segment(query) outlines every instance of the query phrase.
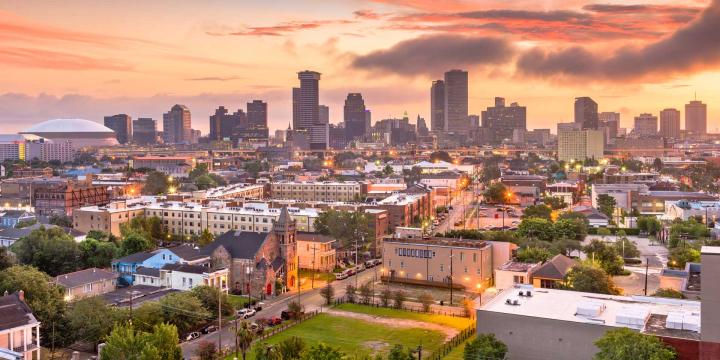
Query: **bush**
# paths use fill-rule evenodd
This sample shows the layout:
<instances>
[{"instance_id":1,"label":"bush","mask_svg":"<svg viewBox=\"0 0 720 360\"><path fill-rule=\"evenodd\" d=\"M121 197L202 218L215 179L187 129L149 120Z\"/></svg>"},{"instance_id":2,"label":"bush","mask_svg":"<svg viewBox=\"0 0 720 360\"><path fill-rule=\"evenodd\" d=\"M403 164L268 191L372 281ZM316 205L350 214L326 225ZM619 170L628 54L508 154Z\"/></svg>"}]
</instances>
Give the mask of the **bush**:
<instances>
[{"instance_id":1,"label":"bush","mask_svg":"<svg viewBox=\"0 0 720 360\"><path fill-rule=\"evenodd\" d=\"M685 297L682 292L669 288L660 288L651 296L658 297L670 298L679 299L684 299Z\"/></svg>"},{"instance_id":2,"label":"bush","mask_svg":"<svg viewBox=\"0 0 720 360\"><path fill-rule=\"evenodd\" d=\"M398 309L402 309L403 303L404 303L406 299L406 295L404 291L400 290L399 290L395 292L394 291L393 297L394 303L394 307Z\"/></svg>"},{"instance_id":3,"label":"bush","mask_svg":"<svg viewBox=\"0 0 720 360\"><path fill-rule=\"evenodd\" d=\"M346 288L346 293L347 301L351 303L355 303L356 299L356 289L352 284L348 284Z\"/></svg>"},{"instance_id":4,"label":"bush","mask_svg":"<svg viewBox=\"0 0 720 360\"><path fill-rule=\"evenodd\" d=\"M507 345L496 339L494 334L479 334L475 339L471 341L465 346L463 358L468 360L481 359L504 359L508 349Z\"/></svg>"},{"instance_id":5,"label":"bush","mask_svg":"<svg viewBox=\"0 0 720 360\"><path fill-rule=\"evenodd\" d=\"M391 290L389 288L385 288L381 293L380 298L382 307L389 307L393 295Z\"/></svg>"},{"instance_id":6,"label":"bush","mask_svg":"<svg viewBox=\"0 0 720 360\"><path fill-rule=\"evenodd\" d=\"M434 302L433 298L431 294L427 292L423 292L419 297L418 299L422 305L423 306L423 310L424 312L428 312L430 311L430 307Z\"/></svg>"},{"instance_id":7,"label":"bush","mask_svg":"<svg viewBox=\"0 0 720 360\"><path fill-rule=\"evenodd\" d=\"M217 348L215 343L210 341L202 340L198 345L198 347L195 352L195 355L199 357L200 360L216 360L218 356Z\"/></svg>"}]
</instances>

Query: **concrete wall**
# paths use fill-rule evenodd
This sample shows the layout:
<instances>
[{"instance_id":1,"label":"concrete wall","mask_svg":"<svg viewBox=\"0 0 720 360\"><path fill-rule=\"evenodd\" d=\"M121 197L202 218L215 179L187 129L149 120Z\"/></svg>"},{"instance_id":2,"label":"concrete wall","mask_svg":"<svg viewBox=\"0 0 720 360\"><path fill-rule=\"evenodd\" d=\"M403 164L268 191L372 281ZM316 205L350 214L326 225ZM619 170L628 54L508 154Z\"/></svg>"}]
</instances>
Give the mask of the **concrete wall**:
<instances>
[{"instance_id":1,"label":"concrete wall","mask_svg":"<svg viewBox=\"0 0 720 360\"><path fill-rule=\"evenodd\" d=\"M591 360L598 350L593 342L612 328L601 325L554 320L478 310L477 315L477 334L494 333L497 338L508 346L508 359L536 360Z\"/></svg>"}]
</instances>

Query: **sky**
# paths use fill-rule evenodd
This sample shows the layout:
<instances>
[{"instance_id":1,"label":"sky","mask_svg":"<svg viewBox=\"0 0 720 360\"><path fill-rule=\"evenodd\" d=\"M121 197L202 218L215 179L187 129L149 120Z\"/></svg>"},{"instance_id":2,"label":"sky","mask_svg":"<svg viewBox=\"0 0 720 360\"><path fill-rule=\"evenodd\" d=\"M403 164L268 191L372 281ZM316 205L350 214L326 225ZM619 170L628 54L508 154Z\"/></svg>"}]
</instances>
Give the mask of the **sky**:
<instances>
[{"instance_id":1,"label":"sky","mask_svg":"<svg viewBox=\"0 0 720 360\"><path fill-rule=\"evenodd\" d=\"M308 69L321 72L320 102L330 107L331 123L342 122L342 103L348 92L361 92L374 120L401 116L406 110L413 120L418 114L429 121L431 80L441 79L445 71L456 68L469 70L469 113L475 114L492 105L495 95L527 107L528 128L556 128L556 123L572 121L573 97L590 96L598 102L600 111L620 111L622 127L632 127L633 116L673 107L684 113L684 104L696 97L709 105L709 131L719 131L720 121L720 0L624 0L620 1L542 0L189 0L119 1L67 0L61 1L3 0L0 9L0 133L18 132L38 122L54 118L84 118L102 123L103 116L121 113L158 120L177 102L191 109L193 127L207 133L209 117L220 104L235 111L254 99L267 100L270 130L286 128L291 119L291 88L298 85L296 72Z\"/></svg>"}]
</instances>

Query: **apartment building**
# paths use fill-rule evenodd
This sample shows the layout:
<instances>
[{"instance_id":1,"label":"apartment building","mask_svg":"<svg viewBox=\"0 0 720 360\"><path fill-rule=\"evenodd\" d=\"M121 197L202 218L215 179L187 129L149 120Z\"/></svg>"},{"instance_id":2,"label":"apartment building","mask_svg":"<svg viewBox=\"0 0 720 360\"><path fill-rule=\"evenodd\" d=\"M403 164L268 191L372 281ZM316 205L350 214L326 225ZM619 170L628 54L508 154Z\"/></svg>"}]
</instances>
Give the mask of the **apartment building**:
<instances>
[{"instance_id":1,"label":"apartment building","mask_svg":"<svg viewBox=\"0 0 720 360\"><path fill-rule=\"evenodd\" d=\"M96 186L92 184L92 180L89 177L85 182L67 181L62 183L51 185L41 185L33 189L32 197L35 208L35 212L39 215L63 215L72 216L73 210L81 207L95 205L106 205L109 201L109 193L107 187L103 186Z\"/></svg>"},{"instance_id":2,"label":"apartment building","mask_svg":"<svg viewBox=\"0 0 720 360\"><path fill-rule=\"evenodd\" d=\"M213 188L202 192L203 199L221 200L224 199L239 199L243 200L248 199L253 199L257 200L265 198L265 186L261 184L256 184L238 183L225 186Z\"/></svg>"},{"instance_id":3,"label":"apartment building","mask_svg":"<svg viewBox=\"0 0 720 360\"><path fill-rule=\"evenodd\" d=\"M21 289L21 291L11 294L0 296L0 358L7 359L40 360L40 324L34 316L30 308L25 301L24 293Z\"/></svg>"},{"instance_id":4,"label":"apartment building","mask_svg":"<svg viewBox=\"0 0 720 360\"><path fill-rule=\"evenodd\" d=\"M273 198L278 199L288 199L304 201L337 201L346 202L362 200L367 192L367 185L363 183L351 181L352 182L304 182L284 181L282 182L272 182L270 186L270 191Z\"/></svg>"},{"instance_id":5,"label":"apartment building","mask_svg":"<svg viewBox=\"0 0 720 360\"><path fill-rule=\"evenodd\" d=\"M433 207L430 193L416 193L412 194L404 193L399 194L395 194L377 202L373 207L377 209L386 210L388 215L388 223L391 230L397 227L409 227L418 222L423 218L429 218L433 213Z\"/></svg>"},{"instance_id":6,"label":"apartment building","mask_svg":"<svg viewBox=\"0 0 720 360\"><path fill-rule=\"evenodd\" d=\"M336 240L328 236L312 233L302 232L298 232L296 237L297 245L297 255L299 258L299 268L312 270L329 272L333 270L336 265L336 252L334 248Z\"/></svg>"},{"instance_id":7,"label":"apartment building","mask_svg":"<svg viewBox=\"0 0 720 360\"><path fill-rule=\"evenodd\" d=\"M117 236L121 235L120 229L122 224L130 222L133 218L145 216L145 204L137 202L118 201L102 206L89 206L73 210L73 228L86 233L93 230L102 231Z\"/></svg>"},{"instance_id":8,"label":"apartment building","mask_svg":"<svg viewBox=\"0 0 720 360\"><path fill-rule=\"evenodd\" d=\"M101 295L115 290L118 275L110 271L96 268L90 268L70 273L60 275L55 278L55 283L62 286L65 290L65 301L71 301Z\"/></svg>"}]
</instances>

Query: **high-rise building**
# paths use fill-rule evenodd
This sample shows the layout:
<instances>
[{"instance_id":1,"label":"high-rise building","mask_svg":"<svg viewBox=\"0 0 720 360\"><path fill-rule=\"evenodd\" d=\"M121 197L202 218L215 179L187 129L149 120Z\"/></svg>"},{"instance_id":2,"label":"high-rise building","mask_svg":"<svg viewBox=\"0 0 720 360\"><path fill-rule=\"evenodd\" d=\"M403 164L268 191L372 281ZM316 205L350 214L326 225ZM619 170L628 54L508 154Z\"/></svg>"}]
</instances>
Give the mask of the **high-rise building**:
<instances>
[{"instance_id":1,"label":"high-rise building","mask_svg":"<svg viewBox=\"0 0 720 360\"><path fill-rule=\"evenodd\" d=\"M513 133L515 129L519 129L526 130L526 107L513 103L508 107L505 106L505 99L501 97L495 97L495 107L488 107L482 114L482 127L488 129L490 142L494 144L501 144L505 139L513 140Z\"/></svg>"},{"instance_id":2,"label":"high-rise building","mask_svg":"<svg viewBox=\"0 0 720 360\"><path fill-rule=\"evenodd\" d=\"M371 130L372 126L371 123L372 115L370 110L366 108L365 113L365 134L369 134Z\"/></svg>"},{"instance_id":3,"label":"high-rise building","mask_svg":"<svg viewBox=\"0 0 720 360\"><path fill-rule=\"evenodd\" d=\"M416 120L416 124L418 136L428 136L429 134L429 130L426 123L425 119L421 117L418 115Z\"/></svg>"},{"instance_id":4,"label":"high-rise building","mask_svg":"<svg viewBox=\"0 0 720 360\"><path fill-rule=\"evenodd\" d=\"M561 161L570 161L590 159L590 158L599 159L604 156L604 135L602 131L590 129L579 130L567 129L559 129L558 136L558 159Z\"/></svg>"},{"instance_id":5,"label":"high-rise building","mask_svg":"<svg viewBox=\"0 0 720 360\"><path fill-rule=\"evenodd\" d=\"M480 127L481 122L480 121L480 116L478 115L469 115L468 117L471 128L475 128Z\"/></svg>"},{"instance_id":6,"label":"high-rise building","mask_svg":"<svg viewBox=\"0 0 720 360\"><path fill-rule=\"evenodd\" d=\"M311 149L316 149L320 150L328 148L329 135L328 122L321 122L320 115L319 92L319 81L322 74L312 71L303 71L298 73L298 78L300 81L300 88L293 88L293 131L306 131L309 135L309 145Z\"/></svg>"},{"instance_id":7,"label":"high-rise building","mask_svg":"<svg viewBox=\"0 0 720 360\"><path fill-rule=\"evenodd\" d=\"M261 100L255 100L247 103L247 118L248 126L253 127L268 127L268 120L267 103Z\"/></svg>"},{"instance_id":8,"label":"high-rise building","mask_svg":"<svg viewBox=\"0 0 720 360\"><path fill-rule=\"evenodd\" d=\"M209 140L221 140L232 137L233 131L239 126L245 127L248 122L247 116L243 110L239 109L234 113L229 114L227 109L223 106L221 106L216 110L214 115L210 116L209 121L210 125L209 130Z\"/></svg>"},{"instance_id":9,"label":"high-rise building","mask_svg":"<svg viewBox=\"0 0 720 360\"><path fill-rule=\"evenodd\" d=\"M445 116L445 84L443 80L437 80L432 82L431 91L431 130L437 132L446 131L444 116Z\"/></svg>"},{"instance_id":10,"label":"high-rise building","mask_svg":"<svg viewBox=\"0 0 720 360\"><path fill-rule=\"evenodd\" d=\"M151 118L139 118L133 121L133 140L135 144L142 145L146 145L155 144L157 141L157 125L156 121Z\"/></svg>"},{"instance_id":11,"label":"high-rise building","mask_svg":"<svg viewBox=\"0 0 720 360\"><path fill-rule=\"evenodd\" d=\"M468 71L455 70L446 71L444 80L445 86L445 99L444 111L445 129L449 132L460 134L467 134L470 129L468 117Z\"/></svg>"},{"instance_id":12,"label":"high-rise building","mask_svg":"<svg viewBox=\"0 0 720 360\"><path fill-rule=\"evenodd\" d=\"M187 143L191 143L192 139L191 116L190 110L184 105L176 104L171 109L169 112L163 114L163 139L166 144Z\"/></svg>"},{"instance_id":13,"label":"high-rise building","mask_svg":"<svg viewBox=\"0 0 720 360\"><path fill-rule=\"evenodd\" d=\"M363 137L366 132L366 109L364 101L360 93L349 93L344 104L344 109L345 137L348 141Z\"/></svg>"},{"instance_id":14,"label":"high-rise building","mask_svg":"<svg viewBox=\"0 0 720 360\"><path fill-rule=\"evenodd\" d=\"M333 149L340 150L345 149L348 144L348 140L346 136L347 132L343 125L348 126L342 123L337 125L333 124L329 124L329 147Z\"/></svg>"},{"instance_id":15,"label":"high-rise building","mask_svg":"<svg viewBox=\"0 0 720 360\"><path fill-rule=\"evenodd\" d=\"M612 139L618 137L618 130L620 122L620 113L616 112L601 112L598 116L600 125L604 126L607 130L607 137Z\"/></svg>"},{"instance_id":16,"label":"high-rise building","mask_svg":"<svg viewBox=\"0 0 720 360\"><path fill-rule=\"evenodd\" d=\"M104 125L111 129L115 132L117 141L121 144L125 144L132 141L132 120L130 116L125 114L116 114L118 115L108 116L104 117Z\"/></svg>"},{"instance_id":17,"label":"high-rise building","mask_svg":"<svg viewBox=\"0 0 720 360\"><path fill-rule=\"evenodd\" d=\"M694 100L685 105L685 130L692 135L701 136L707 134L707 105L698 100Z\"/></svg>"},{"instance_id":18,"label":"high-rise building","mask_svg":"<svg viewBox=\"0 0 720 360\"><path fill-rule=\"evenodd\" d=\"M658 123L658 118L651 114L647 113L643 113L638 116L634 118L634 127L633 132L636 137L653 136L657 135Z\"/></svg>"},{"instance_id":19,"label":"high-rise building","mask_svg":"<svg viewBox=\"0 0 720 360\"><path fill-rule=\"evenodd\" d=\"M660 111L660 129L659 133L662 137L669 138L680 138L680 131L681 115L679 110L672 108L668 108Z\"/></svg>"},{"instance_id":20,"label":"high-rise building","mask_svg":"<svg viewBox=\"0 0 720 360\"><path fill-rule=\"evenodd\" d=\"M574 122L582 124L582 129L597 129L599 124L598 113L598 104L589 97L579 97L575 99L574 108Z\"/></svg>"}]
</instances>

